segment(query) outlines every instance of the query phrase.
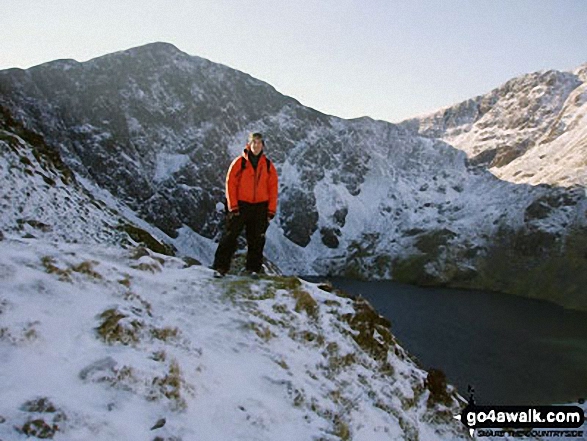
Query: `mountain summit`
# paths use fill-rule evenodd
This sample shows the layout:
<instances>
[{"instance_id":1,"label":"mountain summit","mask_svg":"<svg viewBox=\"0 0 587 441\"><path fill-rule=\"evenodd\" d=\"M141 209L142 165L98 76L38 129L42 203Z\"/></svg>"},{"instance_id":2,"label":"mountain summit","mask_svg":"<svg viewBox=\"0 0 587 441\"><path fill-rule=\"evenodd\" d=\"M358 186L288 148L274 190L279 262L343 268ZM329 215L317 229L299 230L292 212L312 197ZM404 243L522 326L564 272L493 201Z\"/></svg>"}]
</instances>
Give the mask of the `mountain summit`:
<instances>
[{"instance_id":1,"label":"mountain summit","mask_svg":"<svg viewBox=\"0 0 587 441\"><path fill-rule=\"evenodd\" d=\"M585 74L587 65L583 65L572 72L547 71L528 74L512 80L486 94L420 118L409 120L403 124L416 130L419 134L441 139L467 153L471 163L484 166L501 179L516 183L545 184L567 187L576 185L587 186L587 82Z\"/></svg>"}]
</instances>

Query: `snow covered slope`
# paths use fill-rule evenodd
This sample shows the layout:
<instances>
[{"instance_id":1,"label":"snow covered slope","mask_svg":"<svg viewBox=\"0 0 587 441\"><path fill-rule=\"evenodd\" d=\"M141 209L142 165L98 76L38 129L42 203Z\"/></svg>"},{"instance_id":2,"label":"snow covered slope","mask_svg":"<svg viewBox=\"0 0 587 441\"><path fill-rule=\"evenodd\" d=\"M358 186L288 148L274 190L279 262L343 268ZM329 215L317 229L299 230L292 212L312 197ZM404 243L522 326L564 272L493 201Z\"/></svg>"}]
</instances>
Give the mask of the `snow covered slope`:
<instances>
[{"instance_id":1,"label":"snow covered slope","mask_svg":"<svg viewBox=\"0 0 587 441\"><path fill-rule=\"evenodd\" d=\"M514 79L486 94L438 111L430 115L408 120L402 124L426 136L441 139L465 152L472 162L486 166L499 178L519 183L539 184L543 183L567 187L575 185L587 186L587 78L587 63L571 72L548 71L529 74Z\"/></svg>"},{"instance_id":2,"label":"snow covered slope","mask_svg":"<svg viewBox=\"0 0 587 441\"><path fill-rule=\"evenodd\" d=\"M0 230L7 232L14 232L18 231L27 236L42 236L46 239L103 243L120 243L123 235L117 232L118 218L97 201L90 198L77 183L73 174L62 162L58 154L50 149L41 138L13 124L11 130L7 130L8 121L0 133L0 201L2 212L0 219Z\"/></svg>"},{"instance_id":3,"label":"snow covered slope","mask_svg":"<svg viewBox=\"0 0 587 441\"><path fill-rule=\"evenodd\" d=\"M127 215L121 215L117 210L124 210L124 204L114 202L103 194L101 199L95 198L84 186L80 184L71 170L62 160L59 152L47 144L43 137L25 128L11 117L5 108L0 108L0 205L1 209L0 224L0 232L16 233L24 237L41 237L45 239L60 242L78 242L90 244L104 243L128 246L139 243L143 243L160 252L173 252L172 248L161 243L145 230L151 230L156 236L157 230L126 211ZM104 201L110 202L111 207Z\"/></svg>"},{"instance_id":4,"label":"snow covered slope","mask_svg":"<svg viewBox=\"0 0 587 441\"><path fill-rule=\"evenodd\" d=\"M0 243L0 439L52 438L56 440L314 440L436 440L467 439L463 426L452 418L464 401L453 390L418 368L389 332L389 323L377 315L364 300L344 297L295 278L267 276L257 280L233 276L220 280L213 279L211 270L201 266L187 266L183 260L151 252L144 248L125 249L104 245L54 243L8 234Z\"/></svg>"},{"instance_id":5,"label":"snow covered slope","mask_svg":"<svg viewBox=\"0 0 587 441\"><path fill-rule=\"evenodd\" d=\"M545 136L539 138L535 147L530 150L523 156L516 159L502 168L492 169L495 174L502 179L514 182L526 182L532 184L547 183L567 187L577 184L587 189L587 75L587 64L575 71L578 78L582 79L583 83L574 89L568 96L563 106Z\"/></svg>"}]
</instances>

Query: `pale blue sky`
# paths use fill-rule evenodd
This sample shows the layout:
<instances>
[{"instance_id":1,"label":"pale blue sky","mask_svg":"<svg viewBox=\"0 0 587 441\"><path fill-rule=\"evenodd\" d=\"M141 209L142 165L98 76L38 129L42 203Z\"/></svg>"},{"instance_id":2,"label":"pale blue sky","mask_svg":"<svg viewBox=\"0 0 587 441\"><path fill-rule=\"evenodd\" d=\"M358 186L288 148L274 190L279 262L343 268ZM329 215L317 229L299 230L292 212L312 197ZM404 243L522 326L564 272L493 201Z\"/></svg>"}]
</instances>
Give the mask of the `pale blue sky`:
<instances>
[{"instance_id":1,"label":"pale blue sky","mask_svg":"<svg viewBox=\"0 0 587 441\"><path fill-rule=\"evenodd\" d=\"M430 112L491 90L514 76L544 69L570 70L587 61L587 0L324 0L320 1L218 0L2 0L0 11L0 69L15 67L25 68L59 58L71 58L82 61L105 54L156 41L171 42L182 51L233 67L269 83L282 93L292 96L304 104L326 113L346 118L369 116L394 122L416 115Z\"/></svg>"}]
</instances>

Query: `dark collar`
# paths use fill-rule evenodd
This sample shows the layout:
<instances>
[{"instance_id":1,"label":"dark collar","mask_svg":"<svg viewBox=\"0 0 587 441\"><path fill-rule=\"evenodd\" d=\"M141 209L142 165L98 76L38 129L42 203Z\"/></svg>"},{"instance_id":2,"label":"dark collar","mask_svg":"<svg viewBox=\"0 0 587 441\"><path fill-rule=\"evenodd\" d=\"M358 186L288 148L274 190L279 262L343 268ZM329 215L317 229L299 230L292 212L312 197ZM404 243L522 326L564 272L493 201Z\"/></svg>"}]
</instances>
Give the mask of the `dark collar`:
<instances>
[{"instance_id":1,"label":"dark collar","mask_svg":"<svg viewBox=\"0 0 587 441\"><path fill-rule=\"evenodd\" d=\"M263 151L260 152L259 155L254 155L251 150L250 152L249 150L248 159L251 163L254 169L256 169L261 157L262 157L263 153Z\"/></svg>"}]
</instances>

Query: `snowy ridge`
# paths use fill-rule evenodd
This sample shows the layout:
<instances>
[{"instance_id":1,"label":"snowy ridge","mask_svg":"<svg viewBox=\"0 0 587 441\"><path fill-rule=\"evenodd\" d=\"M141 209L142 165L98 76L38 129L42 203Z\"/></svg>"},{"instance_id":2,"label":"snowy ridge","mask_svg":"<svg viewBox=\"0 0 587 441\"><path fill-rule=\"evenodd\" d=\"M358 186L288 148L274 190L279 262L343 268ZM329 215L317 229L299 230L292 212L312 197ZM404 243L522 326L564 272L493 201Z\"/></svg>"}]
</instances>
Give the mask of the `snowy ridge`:
<instances>
[{"instance_id":1,"label":"snowy ridge","mask_svg":"<svg viewBox=\"0 0 587 441\"><path fill-rule=\"evenodd\" d=\"M423 135L441 139L465 152L472 162L486 165L499 178L512 182L536 185L542 183L560 186L587 185L587 122L584 118L586 111L587 93L586 66L582 65L572 72L546 71L529 74L512 80L486 94L428 115L406 121L402 124L416 130Z\"/></svg>"},{"instance_id":2,"label":"snowy ridge","mask_svg":"<svg viewBox=\"0 0 587 441\"><path fill-rule=\"evenodd\" d=\"M390 334L386 323L364 301L346 298L294 278L268 276L258 280L232 276L217 282L209 269L198 266L187 267L181 259L157 254L140 247L130 251L103 245L58 244L8 235L0 244L0 391L0 438L7 439L50 436L57 440L105 440L120 439L213 440L322 439L326 440L467 439L463 426L452 418L463 403L450 386L432 395L426 372L419 369Z\"/></svg>"},{"instance_id":3,"label":"snowy ridge","mask_svg":"<svg viewBox=\"0 0 587 441\"><path fill-rule=\"evenodd\" d=\"M516 159L502 168L492 169L495 174L502 179L515 182L526 182L534 185L542 183L565 186L579 185L587 189L587 80L570 93L563 108L547 134L539 140L536 146L530 150L522 157Z\"/></svg>"}]
</instances>

